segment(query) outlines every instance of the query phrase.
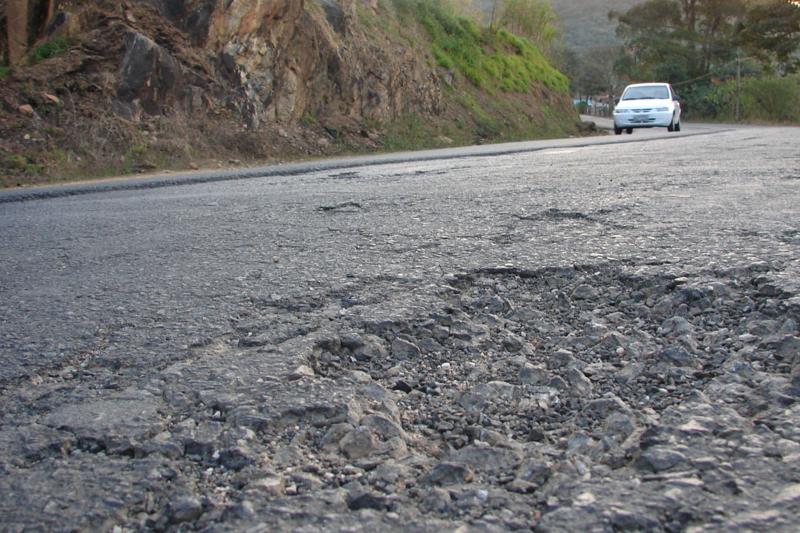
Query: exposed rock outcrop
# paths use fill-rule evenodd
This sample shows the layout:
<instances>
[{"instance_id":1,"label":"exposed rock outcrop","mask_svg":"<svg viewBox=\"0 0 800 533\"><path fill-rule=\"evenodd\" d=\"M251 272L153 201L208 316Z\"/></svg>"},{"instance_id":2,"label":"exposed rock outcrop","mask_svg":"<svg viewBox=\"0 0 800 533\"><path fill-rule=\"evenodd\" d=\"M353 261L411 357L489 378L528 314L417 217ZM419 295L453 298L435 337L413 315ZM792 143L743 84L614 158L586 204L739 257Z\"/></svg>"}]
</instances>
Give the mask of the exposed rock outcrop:
<instances>
[{"instance_id":1,"label":"exposed rock outcrop","mask_svg":"<svg viewBox=\"0 0 800 533\"><path fill-rule=\"evenodd\" d=\"M126 52L123 59L115 104L115 111L128 119L137 120L143 111L150 114L160 114L164 106L175 102L179 93L183 87L183 77L181 68L175 59L163 48L145 36L132 30L126 37Z\"/></svg>"},{"instance_id":2,"label":"exposed rock outcrop","mask_svg":"<svg viewBox=\"0 0 800 533\"><path fill-rule=\"evenodd\" d=\"M357 24L356 0L326 0L320 3L291 0L234 0L223 4L206 0L141 0L155 5L162 14L189 34L193 42L204 47L219 74L235 86L235 91L227 97L227 103L239 112L251 128L266 123L285 123L295 121L307 114L323 117L345 117L358 121L363 119L390 120L405 112L438 113L442 107L441 87L435 71L424 62L425 58L407 47L383 48ZM377 14L378 2L369 2L360 6Z\"/></svg>"}]
</instances>

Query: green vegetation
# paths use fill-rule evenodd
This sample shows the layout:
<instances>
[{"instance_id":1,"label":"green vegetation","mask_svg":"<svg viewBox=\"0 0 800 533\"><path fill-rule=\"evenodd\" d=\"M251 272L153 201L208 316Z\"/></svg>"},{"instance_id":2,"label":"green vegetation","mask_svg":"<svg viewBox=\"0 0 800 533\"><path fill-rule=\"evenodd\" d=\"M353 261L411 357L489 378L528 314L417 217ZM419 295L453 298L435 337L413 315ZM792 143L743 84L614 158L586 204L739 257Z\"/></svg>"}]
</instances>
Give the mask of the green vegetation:
<instances>
[{"instance_id":1,"label":"green vegetation","mask_svg":"<svg viewBox=\"0 0 800 533\"><path fill-rule=\"evenodd\" d=\"M499 21L500 26L514 33L530 40L548 57L552 54L554 45L560 41L560 31L557 24L557 16L548 0L504 0L502 12Z\"/></svg>"},{"instance_id":2,"label":"green vegetation","mask_svg":"<svg viewBox=\"0 0 800 533\"><path fill-rule=\"evenodd\" d=\"M313 115L309 113L305 113L300 119L300 122L303 126L310 127L317 124L317 118Z\"/></svg>"},{"instance_id":3,"label":"green vegetation","mask_svg":"<svg viewBox=\"0 0 800 533\"><path fill-rule=\"evenodd\" d=\"M145 157L149 154L147 141L143 139L140 135L136 135L125 154L121 156L119 168L122 174L131 174L141 167L142 163L147 161Z\"/></svg>"},{"instance_id":4,"label":"green vegetation","mask_svg":"<svg viewBox=\"0 0 800 533\"><path fill-rule=\"evenodd\" d=\"M497 137L501 130L501 125L499 120L488 113L472 94L466 93L458 96L457 100L474 120L476 128L476 134L482 138L488 138Z\"/></svg>"},{"instance_id":5,"label":"green vegetation","mask_svg":"<svg viewBox=\"0 0 800 533\"><path fill-rule=\"evenodd\" d=\"M724 120L736 120L738 102L738 114L740 119L751 121L785 122L794 123L800 122L800 75L784 77L750 78L743 81L738 91L735 79L717 85L711 89L705 97L709 107L707 114L716 118Z\"/></svg>"},{"instance_id":6,"label":"green vegetation","mask_svg":"<svg viewBox=\"0 0 800 533\"><path fill-rule=\"evenodd\" d=\"M389 151L406 150L487 142L499 142L559 136L574 131L576 117L569 109L568 98L569 80L556 69L534 41L511 32L510 18L501 24L498 14L497 24L493 24L476 9L473 0L392 0L393 16L401 28L420 28L428 36L415 42L430 51L431 64L450 71L450 75L442 77L450 83L444 87L445 97L451 104L440 119L430 120L415 114L407 115L383 125L386 132L384 148ZM548 26L547 11L536 11L532 17L515 26L517 31L533 30L536 25ZM510 3L516 8L533 7L537 9L545 4L545 0L521 0ZM544 95L549 95L553 108L543 102ZM402 29L398 37L405 37Z\"/></svg>"},{"instance_id":7,"label":"green vegetation","mask_svg":"<svg viewBox=\"0 0 800 533\"><path fill-rule=\"evenodd\" d=\"M384 149L388 151L412 150L489 142L502 142L559 137L574 130L574 116L562 108L552 108L546 104L538 103L535 109L523 107L528 99L519 101L515 98L489 97L475 87L452 94L455 101L462 109L456 115L444 120L429 120L415 114L407 115L385 125Z\"/></svg>"},{"instance_id":8,"label":"green vegetation","mask_svg":"<svg viewBox=\"0 0 800 533\"><path fill-rule=\"evenodd\" d=\"M30 61L33 65L42 61L62 54L69 50L73 43L69 39L59 37L45 43L33 49L30 53Z\"/></svg>"},{"instance_id":9,"label":"green vegetation","mask_svg":"<svg viewBox=\"0 0 800 533\"><path fill-rule=\"evenodd\" d=\"M687 117L767 121L797 121L800 98L794 73L800 70L800 4L785 0L699 0L679 3L672 0L650 0L615 16L619 23L617 33L625 39L626 46L616 61L615 70L623 82L654 80L670 82L676 87L686 108Z\"/></svg>"},{"instance_id":10,"label":"green vegetation","mask_svg":"<svg viewBox=\"0 0 800 533\"><path fill-rule=\"evenodd\" d=\"M431 147L431 140L435 135L432 126L426 121L416 114L410 114L405 116L389 125L384 143L384 148L389 151L400 151L417 150Z\"/></svg>"},{"instance_id":11,"label":"green vegetation","mask_svg":"<svg viewBox=\"0 0 800 533\"><path fill-rule=\"evenodd\" d=\"M2 79L10 75L11 71L11 68L7 66L0 66L0 79Z\"/></svg>"},{"instance_id":12,"label":"green vegetation","mask_svg":"<svg viewBox=\"0 0 800 533\"><path fill-rule=\"evenodd\" d=\"M380 27L381 21L372 10L366 8L360 1L355 4L356 13L360 23L367 28L371 30L375 30Z\"/></svg>"},{"instance_id":13,"label":"green vegetation","mask_svg":"<svg viewBox=\"0 0 800 533\"><path fill-rule=\"evenodd\" d=\"M442 3L431 0L394 0L400 8L411 12L426 30L431 39L432 53L439 66L462 74L476 86L490 93L499 90L506 92L528 92L539 83L555 91L567 92L569 84L567 78L552 66L538 48L527 39L519 37L504 29L497 31L487 27L480 28L475 20L455 14Z\"/></svg>"},{"instance_id":14,"label":"green vegetation","mask_svg":"<svg viewBox=\"0 0 800 533\"><path fill-rule=\"evenodd\" d=\"M395 151L561 136L575 132L577 117L569 105L567 78L555 69L534 36L520 37L518 32L529 33L537 22L529 19L515 31L500 22L490 28L472 8L472 0L382 0L377 3L355 2L355 19L347 18L348 28L377 55L403 53L400 64L416 69L402 85L391 85L388 107L361 109L370 117L348 116L354 120L364 119L360 129L347 126L338 133L329 126L342 110L333 96L331 103L310 101L297 123L325 137L335 135L333 142L319 142L311 135L290 143L269 144L275 132L271 127L255 130L238 128L240 118L232 111L223 115L224 127L217 116L184 117L182 113L142 117L141 124L124 120L80 94L74 95L74 106L50 105L41 93L48 89L38 84L23 85L22 75L40 76L49 58L86 52L77 47L78 40L53 39L29 50L26 60L8 82L20 88L20 101L32 101L41 120L32 121L15 112L17 133L0 147L0 187L144 172L156 169L185 167L191 160L223 160L228 156L257 162L269 157L292 158L323 154L380 150ZM322 0L306 3L314 18L327 17ZM37 143L16 141L29 131L36 134ZM105 103L113 99L113 87L102 87L111 90ZM357 49L353 59L360 60L363 52ZM295 47L289 53L303 55ZM424 83L416 93L417 83Z\"/></svg>"},{"instance_id":15,"label":"green vegetation","mask_svg":"<svg viewBox=\"0 0 800 533\"><path fill-rule=\"evenodd\" d=\"M626 9L609 13L609 19L617 25L616 33L623 46L610 46L566 52L562 58L562 68L570 76L574 96L609 95L618 97L626 83L660 81L670 82L679 94L686 119L737 120L779 122L798 122L800 104L795 73L800 71L800 3L790 0L640 0ZM553 0L554 6L563 14L563 6L570 3L578 10L578 0ZM607 6L613 0L602 0Z\"/></svg>"},{"instance_id":16,"label":"green vegetation","mask_svg":"<svg viewBox=\"0 0 800 533\"><path fill-rule=\"evenodd\" d=\"M37 175L42 173L44 169L44 166L33 161L27 157L22 155L9 155L5 161L5 166L11 174Z\"/></svg>"}]
</instances>

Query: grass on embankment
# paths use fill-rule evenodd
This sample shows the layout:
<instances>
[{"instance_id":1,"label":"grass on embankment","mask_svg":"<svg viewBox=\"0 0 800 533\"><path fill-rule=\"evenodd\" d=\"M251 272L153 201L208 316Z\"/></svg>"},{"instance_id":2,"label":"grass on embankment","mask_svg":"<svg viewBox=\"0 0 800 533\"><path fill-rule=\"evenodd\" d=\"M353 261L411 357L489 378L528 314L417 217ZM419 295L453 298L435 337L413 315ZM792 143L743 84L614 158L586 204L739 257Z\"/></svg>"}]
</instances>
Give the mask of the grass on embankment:
<instances>
[{"instance_id":1,"label":"grass on embankment","mask_svg":"<svg viewBox=\"0 0 800 533\"><path fill-rule=\"evenodd\" d=\"M431 0L401 1L406 10L410 9L431 38L431 51L439 66L452 71L458 71L477 87L490 93L498 91L523 93L530 91L540 84L552 90L567 93L570 80L551 65L537 47L527 40L502 29L480 28L474 20L451 13L439 3Z\"/></svg>"},{"instance_id":2,"label":"grass on embankment","mask_svg":"<svg viewBox=\"0 0 800 533\"><path fill-rule=\"evenodd\" d=\"M503 29L498 30L480 26L473 20L453 13L444 2L433 0L394 0L396 14L404 28L419 24L427 36L430 55L438 68L450 73L450 81L444 89L449 110L433 121L413 115L403 117L387 125L386 150L409 150L479 142L497 142L565 136L574 133L578 117L569 104L569 80L549 63L547 59L534 44Z\"/></svg>"}]
</instances>

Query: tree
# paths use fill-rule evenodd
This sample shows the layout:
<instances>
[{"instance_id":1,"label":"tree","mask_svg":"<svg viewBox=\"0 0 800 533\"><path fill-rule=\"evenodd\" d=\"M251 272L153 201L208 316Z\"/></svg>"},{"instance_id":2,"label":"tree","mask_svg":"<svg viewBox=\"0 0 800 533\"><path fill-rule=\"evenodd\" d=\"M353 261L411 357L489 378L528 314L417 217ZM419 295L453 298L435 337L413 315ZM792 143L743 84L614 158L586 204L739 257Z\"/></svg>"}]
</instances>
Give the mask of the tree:
<instances>
[{"instance_id":1,"label":"tree","mask_svg":"<svg viewBox=\"0 0 800 533\"><path fill-rule=\"evenodd\" d=\"M750 75L778 72L784 74L800 69L800 6L796 0L650 0L623 13L611 13L610 17L618 20L617 34L625 40L624 53L616 63L617 71L630 81L664 80L679 86L683 102L700 114L715 115L720 113L721 93L732 92L736 111L747 83L741 83L742 68L747 66ZM773 97L783 82L779 81L775 85L763 84L762 100L767 101L766 95ZM749 57L760 61L760 71L753 72ZM733 87L730 91L721 89L729 85ZM732 114L739 117L738 110Z\"/></svg>"},{"instance_id":2,"label":"tree","mask_svg":"<svg viewBox=\"0 0 800 533\"><path fill-rule=\"evenodd\" d=\"M735 42L735 29L741 22L747 11L743 0L698 0L697 7L699 14L698 40L700 44L701 54L700 72L707 75L716 59L729 60L734 56Z\"/></svg>"},{"instance_id":3,"label":"tree","mask_svg":"<svg viewBox=\"0 0 800 533\"><path fill-rule=\"evenodd\" d=\"M24 57L31 43L40 36L45 26L52 16L53 10L53 0L6 0L6 31L8 42L8 56L9 64L14 65L19 63Z\"/></svg>"},{"instance_id":4,"label":"tree","mask_svg":"<svg viewBox=\"0 0 800 533\"><path fill-rule=\"evenodd\" d=\"M477 21L482 20L482 15L480 10L473 0L439 0L443 8L457 16L465 17Z\"/></svg>"},{"instance_id":5,"label":"tree","mask_svg":"<svg viewBox=\"0 0 800 533\"><path fill-rule=\"evenodd\" d=\"M498 20L499 14L502 8L502 0L492 0L491 3L490 21L489 26L493 30L495 27L496 21Z\"/></svg>"},{"instance_id":6,"label":"tree","mask_svg":"<svg viewBox=\"0 0 800 533\"><path fill-rule=\"evenodd\" d=\"M617 33L625 42L624 56L617 61L617 68L621 74L631 80L658 79L673 82L697 75L698 71L696 58L692 50L694 46L687 23L681 15L682 4L676 0L652 0L636 6L624 13L613 13L609 16L619 19Z\"/></svg>"},{"instance_id":7,"label":"tree","mask_svg":"<svg viewBox=\"0 0 800 533\"><path fill-rule=\"evenodd\" d=\"M744 0L650 0L623 13L610 13L619 22L617 34L625 40L627 54L633 56L627 61L622 61L618 63L633 70L628 72L632 79L656 78L675 83L708 76L716 66L732 61L736 54L736 30L747 13L747 5Z\"/></svg>"},{"instance_id":8,"label":"tree","mask_svg":"<svg viewBox=\"0 0 800 533\"><path fill-rule=\"evenodd\" d=\"M612 96L617 94L621 88L621 83L615 72L615 63L620 55L619 47L596 47L579 57L573 50L563 52L560 68L570 79L572 94L582 98L599 94L607 93Z\"/></svg>"},{"instance_id":9,"label":"tree","mask_svg":"<svg viewBox=\"0 0 800 533\"><path fill-rule=\"evenodd\" d=\"M749 54L757 58L764 63L776 63L777 69L783 73L789 73L797 71L800 66L800 60L797 56L797 52L800 47L800 5L784 0L773 0L768 3L754 6L750 11L739 29L739 41Z\"/></svg>"},{"instance_id":10,"label":"tree","mask_svg":"<svg viewBox=\"0 0 800 533\"><path fill-rule=\"evenodd\" d=\"M559 19L549 0L468 0L475 6L479 6L484 15L483 18L492 30L503 28L515 34L526 38L532 42L545 54L553 60L561 38ZM454 0L442 0L451 2Z\"/></svg>"},{"instance_id":11,"label":"tree","mask_svg":"<svg viewBox=\"0 0 800 533\"><path fill-rule=\"evenodd\" d=\"M28 41L28 0L7 0L6 7L6 18L8 45L8 59L10 65L15 65L21 61L27 51Z\"/></svg>"}]
</instances>

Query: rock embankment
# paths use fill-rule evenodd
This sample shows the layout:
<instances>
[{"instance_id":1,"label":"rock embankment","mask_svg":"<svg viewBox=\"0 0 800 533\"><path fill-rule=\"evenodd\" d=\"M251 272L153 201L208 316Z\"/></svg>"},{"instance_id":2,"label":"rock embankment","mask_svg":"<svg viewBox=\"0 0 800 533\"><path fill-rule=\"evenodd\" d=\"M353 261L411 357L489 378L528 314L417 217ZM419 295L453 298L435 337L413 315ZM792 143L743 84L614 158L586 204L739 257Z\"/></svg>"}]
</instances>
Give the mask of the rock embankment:
<instances>
[{"instance_id":1,"label":"rock embankment","mask_svg":"<svg viewBox=\"0 0 800 533\"><path fill-rule=\"evenodd\" d=\"M134 0L119 2L49 2L58 8L20 61L0 72L0 185L24 184L50 177L58 179L150 171L168 167L240 165L247 162L391 149L429 147L526 136L573 134L577 119L566 92L538 82L512 92L487 89L435 61L431 36L420 20L416 3L352 0L232 0ZM553 70L542 56L540 67Z\"/></svg>"},{"instance_id":2,"label":"rock embankment","mask_svg":"<svg viewBox=\"0 0 800 533\"><path fill-rule=\"evenodd\" d=\"M346 127L359 130L364 121L382 122L410 113L433 115L442 110L442 94L438 74L425 62L426 56L409 47L393 46L378 35L369 35L359 19L359 9L363 17L386 18L389 12L379 10L377 2L358 2L354 0L328 0L320 3L277 0L262 2L239 0L222 4L215 1L177 2L169 0L150 1L165 18L184 32L194 46L203 50L214 72L227 89L226 103L233 107L251 128L257 128L262 124L291 124L308 115L331 122L332 129ZM127 48L130 61L144 63L156 70L165 62L153 61L130 44ZM120 95L120 100L136 108L141 99L136 93ZM187 82L181 90L190 97L200 88ZM170 76L158 80L168 89L174 84L174 79ZM158 87L148 84L145 90L150 94L158 93ZM131 78L123 75L122 83Z\"/></svg>"}]
</instances>

